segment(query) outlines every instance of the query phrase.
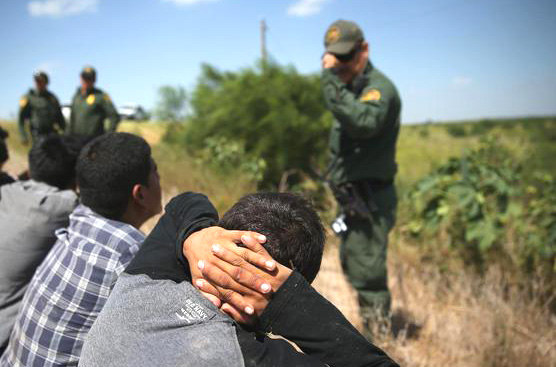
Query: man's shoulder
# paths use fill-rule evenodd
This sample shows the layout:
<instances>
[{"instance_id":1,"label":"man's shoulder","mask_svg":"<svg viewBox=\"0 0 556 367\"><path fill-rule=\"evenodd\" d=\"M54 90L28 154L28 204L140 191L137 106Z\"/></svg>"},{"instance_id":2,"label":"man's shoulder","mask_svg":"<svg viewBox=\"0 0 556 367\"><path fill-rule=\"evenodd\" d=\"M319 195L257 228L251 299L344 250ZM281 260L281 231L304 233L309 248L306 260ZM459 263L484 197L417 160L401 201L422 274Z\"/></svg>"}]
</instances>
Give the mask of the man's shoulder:
<instances>
[{"instance_id":1,"label":"man's shoulder","mask_svg":"<svg viewBox=\"0 0 556 367\"><path fill-rule=\"evenodd\" d=\"M243 362L232 321L205 298L188 282L175 282L164 279L153 279L144 274L132 275L124 272L118 279L103 309L89 333L81 355L80 366L133 365L144 365L173 366L177 365L196 366L222 365L243 366ZM117 350L111 347L115 342L121 347ZM137 322L137 320L148 320L148 322Z\"/></svg>"},{"instance_id":2,"label":"man's shoulder","mask_svg":"<svg viewBox=\"0 0 556 367\"><path fill-rule=\"evenodd\" d=\"M54 93L47 89L46 94L51 101L57 104L59 104L58 98L57 97Z\"/></svg>"},{"instance_id":3,"label":"man's shoulder","mask_svg":"<svg viewBox=\"0 0 556 367\"><path fill-rule=\"evenodd\" d=\"M14 209L14 213L19 209L30 207L36 207L32 212L47 212L52 219L60 215L67 217L77 205L77 194L71 190L62 190L44 183L31 180L26 181L16 181L2 187L2 194L3 200L7 200L9 205L18 204Z\"/></svg>"},{"instance_id":4,"label":"man's shoulder","mask_svg":"<svg viewBox=\"0 0 556 367\"><path fill-rule=\"evenodd\" d=\"M96 87L94 87L92 91L92 93L96 95L97 96L103 96L107 94L101 89Z\"/></svg>"},{"instance_id":5,"label":"man's shoulder","mask_svg":"<svg viewBox=\"0 0 556 367\"><path fill-rule=\"evenodd\" d=\"M122 256L127 256L130 252L135 253L145 237L140 231L129 224L122 222L106 218L81 203L75 209L70 216L70 224L69 233L71 237L83 238L96 247L100 247L113 254L117 257Z\"/></svg>"},{"instance_id":6,"label":"man's shoulder","mask_svg":"<svg viewBox=\"0 0 556 367\"><path fill-rule=\"evenodd\" d=\"M392 98L399 99L399 95L398 91L396 87L389 77L387 76L380 70L375 67L374 66L368 75L368 81L367 85L364 89L364 92L367 92L371 90L377 90L383 95L391 96Z\"/></svg>"}]
</instances>

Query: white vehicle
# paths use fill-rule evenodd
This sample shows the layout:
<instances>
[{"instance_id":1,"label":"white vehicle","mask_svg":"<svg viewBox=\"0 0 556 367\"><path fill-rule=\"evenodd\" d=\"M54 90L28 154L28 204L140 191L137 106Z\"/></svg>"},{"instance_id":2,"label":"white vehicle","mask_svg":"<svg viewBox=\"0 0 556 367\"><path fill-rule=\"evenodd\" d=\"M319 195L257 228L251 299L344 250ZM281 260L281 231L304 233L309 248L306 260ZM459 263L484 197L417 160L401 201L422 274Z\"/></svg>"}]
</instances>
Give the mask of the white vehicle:
<instances>
[{"instance_id":1,"label":"white vehicle","mask_svg":"<svg viewBox=\"0 0 556 367\"><path fill-rule=\"evenodd\" d=\"M133 120L147 120L148 116L144 109L140 105L136 104L130 104L126 104L118 107L117 109L119 114L122 119Z\"/></svg>"},{"instance_id":2,"label":"white vehicle","mask_svg":"<svg viewBox=\"0 0 556 367\"><path fill-rule=\"evenodd\" d=\"M69 123L71 112L71 105L67 103L66 104L62 104L61 108L62 114L64 117L67 123Z\"/></svg>"},{"instance_id":3,"label":"white vehicle","mask_svg":"<svg viewBox=\"0 0 556 367\"><path fill-rule=\"evenodd\" d=\"M149 116L141 106L137 104L127 104L117 108L118 112L122 120L148 120ZM67 103L61 106L62 113L66 121L69 122L71 113L71 104Z\"/></svg>"}]
</instances>

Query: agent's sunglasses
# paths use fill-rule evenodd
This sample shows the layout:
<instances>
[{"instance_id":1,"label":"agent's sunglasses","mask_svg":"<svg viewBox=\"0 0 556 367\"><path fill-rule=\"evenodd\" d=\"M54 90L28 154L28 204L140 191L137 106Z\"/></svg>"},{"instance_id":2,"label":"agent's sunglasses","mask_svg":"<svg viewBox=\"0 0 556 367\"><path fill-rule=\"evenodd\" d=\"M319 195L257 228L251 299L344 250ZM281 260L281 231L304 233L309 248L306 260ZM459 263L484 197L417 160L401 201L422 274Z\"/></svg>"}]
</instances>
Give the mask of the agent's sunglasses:
<instances>
[{"instance_id":1,"label":"agent's sunglasses","mask_svg":"<svg viewBox=\"0 0 556 367\"><path fill-rule=\"evenodd\" d=\"M349 53L345 54L334 54L337 60L343 63L349 62L354 59L361 49L361 45L356 45Z\"/></svg>"}]
</instances>

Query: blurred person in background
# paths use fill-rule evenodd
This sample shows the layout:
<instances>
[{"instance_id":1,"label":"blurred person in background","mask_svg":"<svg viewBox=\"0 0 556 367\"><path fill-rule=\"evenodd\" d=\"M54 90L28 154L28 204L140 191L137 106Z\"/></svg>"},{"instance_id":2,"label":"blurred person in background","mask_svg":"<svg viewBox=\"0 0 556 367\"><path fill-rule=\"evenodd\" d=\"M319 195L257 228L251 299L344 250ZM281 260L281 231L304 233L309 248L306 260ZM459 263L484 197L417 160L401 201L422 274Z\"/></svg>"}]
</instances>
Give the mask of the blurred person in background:
<instances>
[{"instance_id":1,"label":"blurred person in background","mask_svg":"<svg viewBox=\"0 0 556 367\"><path fill-rule=\"evenodd\" d=\"M395 222L397 201L394 180L397 169L395 158L396 144L400 127L401 100L393 83L369 61L369 45L358 25L350 21L338 20L329 27L325 35L325 53L322 59L322 86L326 105L335 118L330 135L330 147L331 157L328 173L335 195L339 202L344 222L340 231L341 241L340 255L342 266L349 280L358 293L360 305L364 318L378 312L386 315L389 313L391 300L387 284L387 271L386 264L388 235Z\"/></svg>"},{"instance_id":2,"label":"blurred person in background","mask_svg":"<svg viewBox=\"0 0 556 367\"><path fill-rule=\"evenodd\" d=\"M56 96L47 89L49 82L49 76L43 71L39 71L34 74L35 89L30 89L28 93L21 97L19 104L19 130L23 144L27 144L29 140L25 126L27 121L29 121L31 136L34 142L39 139L55 132L64 132L66 125L65 120L62 114L59 102Z\"/></svg>"},{"instance_id":3,"label":"blurred person in background","mask_svg":"<svg viewBox=\"0 0 556 367\"><path fill-rule=\"evenodd\" d=\"M116 131L117 125L120 121L120 117L108 94L95 87L97 76L96 70L90 66L86 66L82 71L80 75L81 79L81 85L77 90L72 101L68 133L87 137L91 139L105 133L105 120L108 119L110 124L108 130L110 132Z\"/></svg>"},{"instance_id":4,"label":"blurred person in background","mask_svg":"<svg viewBox=\"0 0 556 367\"><path fill-rule=\"evenodd\" d=\"M9 157L9 152L7 147L6 140L9 135L7 131L0 127L0 186L14 182L14 178L7 173L2 171L4 164L8 161Z\"/></svg>"},{"instance_id":5,"label":"blurred person in background","mask_svg":"<svg viewBox=\"0 0 556 367\"><path fill-rule=\"evenodd\" d=\"M11 330L28 284L36 269L46 256L56 241L55 230L67 226L70 214L77 204L78 199L75 191L75 163L81 146L74 139L53 134L35 143L29 153L30 181L18 181L5 185L0 188L0 261L0 350L6 347Z\"/></svg>"}]
</instances>

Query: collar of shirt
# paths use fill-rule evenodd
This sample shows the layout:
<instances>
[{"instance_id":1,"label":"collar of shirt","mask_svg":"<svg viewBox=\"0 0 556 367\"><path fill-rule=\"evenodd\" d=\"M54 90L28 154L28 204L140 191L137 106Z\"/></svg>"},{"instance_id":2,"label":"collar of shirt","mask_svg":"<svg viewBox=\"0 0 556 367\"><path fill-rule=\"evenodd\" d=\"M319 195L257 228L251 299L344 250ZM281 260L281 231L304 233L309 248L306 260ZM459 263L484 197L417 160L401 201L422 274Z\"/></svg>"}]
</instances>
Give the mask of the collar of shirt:
<instances>
[{"instance_id":1,"label":"collar of shirt","mask_svg":"<svg viewBox=\"0 0 556 367\"><path fill-rule=\"evenodd\" d=\"M89 241L96 244L110 248L118 252L126 251L126 249L120 247L132 244L142 243L146 237L141 231L129 224L119 221L106 218L98 214L88 207L80 203L70 216L70 223L67 229L65 228L59 229L56 234L60 240L70 240L74 236L85 237Z\"/></svg>"}]
</instances>

